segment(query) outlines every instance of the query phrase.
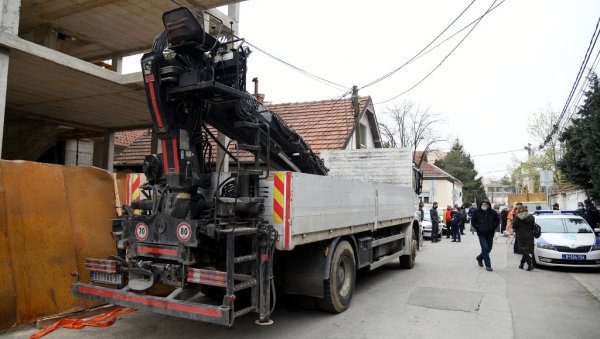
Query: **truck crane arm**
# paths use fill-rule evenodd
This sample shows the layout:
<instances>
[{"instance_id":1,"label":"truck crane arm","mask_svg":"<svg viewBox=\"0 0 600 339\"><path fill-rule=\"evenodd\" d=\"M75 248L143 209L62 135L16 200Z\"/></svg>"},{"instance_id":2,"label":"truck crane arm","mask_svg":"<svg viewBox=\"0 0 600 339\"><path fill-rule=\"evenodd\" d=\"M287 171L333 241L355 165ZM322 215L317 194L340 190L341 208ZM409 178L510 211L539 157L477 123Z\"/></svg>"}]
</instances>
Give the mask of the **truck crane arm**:
<instances>
[{"instance_id":1,"label":"truck crane arm","mask_svg":"<svg viewBox=\"0 0 600 339\"><path fill-rule=\"evenodd\" d=\"M205 32L199 22L187 8L182 7L165 13L162 18L166 30L155 38L152 50L142 57L142 67L148 102L154 125L162 146L162 166L165 176L180 175L188 154L193 156L194 169L198 175L205 173L208 161L202 151L207 148L208 137L202 137L203 132L214 138L214 133L206 133L208 124L238 143L238 149L251 152L268 165L277 170L288 170L313 174L326 175L327 171L322 161L298 133L284 122L276 113L266 108L245 90L247 63L250 50L243 45L243 40L217 38ZM167 181L177 187L177 177Z\"/></svg>"}]
</instances>

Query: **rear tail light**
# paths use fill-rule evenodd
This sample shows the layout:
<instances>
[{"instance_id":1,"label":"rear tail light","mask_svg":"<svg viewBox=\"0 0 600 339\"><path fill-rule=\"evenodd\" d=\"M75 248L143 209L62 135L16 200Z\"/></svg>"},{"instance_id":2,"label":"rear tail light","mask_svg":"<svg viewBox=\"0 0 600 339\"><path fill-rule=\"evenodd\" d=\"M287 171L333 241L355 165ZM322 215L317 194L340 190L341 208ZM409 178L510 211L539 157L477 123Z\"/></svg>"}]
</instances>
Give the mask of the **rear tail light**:
<instances>
[{"instance_id":1,"label":"rear tail light","mask_svg":"<svg viewBox=\"0 0 600 339\"><path fill-rule=\"evenodd\" d=\"M119 262L114 260L104 259L94 259L86 258L85 263L85 267L87 270L99 272L110 273L116 273L120 267Z\"/></svg>"},{"instance_id":2,"label":"rear tail light","mask_svg":"<svg viewBox=\"0 0 600 339\"><path fill-rule=\"evenodd\" d=\"M226 273L221 271L200 269L192 268L188 268L187 273L187 282L214 286L225 287L227 282Z\"/></svg>"}]
</instances>

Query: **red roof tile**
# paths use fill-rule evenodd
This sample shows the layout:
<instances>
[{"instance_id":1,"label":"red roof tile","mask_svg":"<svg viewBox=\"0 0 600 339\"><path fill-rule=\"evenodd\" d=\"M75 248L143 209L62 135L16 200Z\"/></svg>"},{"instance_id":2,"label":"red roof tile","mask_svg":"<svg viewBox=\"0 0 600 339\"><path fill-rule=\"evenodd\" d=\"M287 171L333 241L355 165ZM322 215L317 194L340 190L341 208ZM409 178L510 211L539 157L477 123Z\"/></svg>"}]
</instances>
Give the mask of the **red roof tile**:
<instances>
[{"instance_id":1,"label":"red roof tile","mask_svg":"<svg viewBox=\"0 0 600 339\"><path fill-rule=\"evenodd\" d=\"M135 141L144 134L147 130L145 129L143 130L136 130L124 131L116 132L115 134L115 138L114 142L115 146L126 147L128 146Z\"/></svg>"},{"instance_id":2,"label":"red roof tile","mask_svg":"<svg viewBox=\"0 0 600 339\"><path fill-rule=\"evenodd\" d=\"M314 152L318 154L323 150L332 149L343 149L354 127L354 113L352 107L351 99L343 99L339 100L329 100L309 102L274 104L265 105L271 110L275 112L283 118L287 124L296 130L312 148ZM360 97L360 111L363 112L369 102L369 97Z\"/></svg>"},{"instance_id":3,"label":"red roof tile","mask_svg":"<svg viewBox=\"0 0 600 339\"><path fill-rule=\"evenodd\" d=\"M142 133L136 140L132 142L121 152L115 156L114 161L114 165L122 165L128 166L126 165L134 166L143 164L146 155L149 155L151 152L151 130L146 129L136 131Z\"/></svg>"}]
</instances>

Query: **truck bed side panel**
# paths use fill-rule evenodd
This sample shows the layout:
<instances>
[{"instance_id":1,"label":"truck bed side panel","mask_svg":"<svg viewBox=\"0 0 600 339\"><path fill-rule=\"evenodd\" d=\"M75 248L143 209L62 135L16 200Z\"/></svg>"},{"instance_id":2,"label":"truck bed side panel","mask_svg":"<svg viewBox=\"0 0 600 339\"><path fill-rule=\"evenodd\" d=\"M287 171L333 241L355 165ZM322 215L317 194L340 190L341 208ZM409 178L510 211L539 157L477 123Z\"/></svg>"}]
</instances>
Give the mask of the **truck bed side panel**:
<instances>
[{"instance_id":1,"label":"truck bed side panel","mask_svg":"<svg viewBox=\"0 0 600 339\"><path fill-rule=\"evenodd\" d=\"M264 219L274 224L279 234L277 245L278 250L291 250L296 245L322 240L345 234L350 234L411 221L413 217L413 202L411 188L395 185L370 183L301 173L283 172L275 172L271 180L261 181L261 186L266 193Z\"/></svg>"}]
</instances>

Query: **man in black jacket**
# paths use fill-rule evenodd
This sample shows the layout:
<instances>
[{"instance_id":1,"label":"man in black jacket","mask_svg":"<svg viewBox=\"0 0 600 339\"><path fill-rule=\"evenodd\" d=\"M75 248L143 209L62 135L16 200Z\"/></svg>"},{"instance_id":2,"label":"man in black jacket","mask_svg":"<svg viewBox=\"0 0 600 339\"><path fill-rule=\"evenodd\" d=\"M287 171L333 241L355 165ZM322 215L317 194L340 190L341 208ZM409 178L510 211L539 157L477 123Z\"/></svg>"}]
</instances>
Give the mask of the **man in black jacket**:
<instances>
[{"instance_id":1,"label":"man in black jacket","mask_svg":"<svg viewBox=\"0 0 600 339\"><path fill-rule=\"evenodd\" d=\"M481 248L481 253L475 258L481 268L485 262L486 271L493 271L489 254L492 248L495 231L499 224L499 216L491 207L490 201L483 198L480 208L475 211L472 218L471 223L477 232Z\"/></svg>"},{"instance_id":2,"label":"man in black jacket","mask_svg":"<svg viewBox=\"0 0 600 339\"><path fill-rule=\"evenodd\" d=\"M438 239L439 225L440 219L437 211L438 203L434 201L433 206L430 210L430 217L432 225L431 234L431 239L432 243L438 242L440 240Z\"/></svg>"}]
</instances>

